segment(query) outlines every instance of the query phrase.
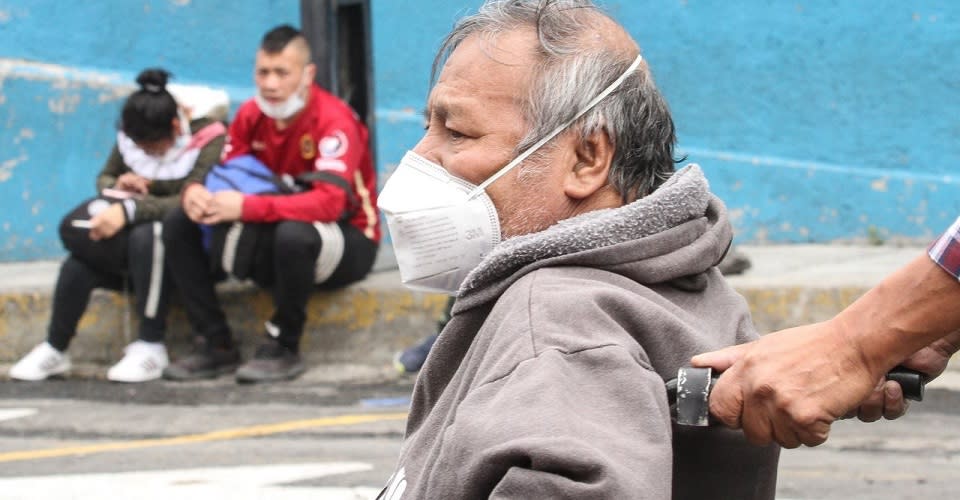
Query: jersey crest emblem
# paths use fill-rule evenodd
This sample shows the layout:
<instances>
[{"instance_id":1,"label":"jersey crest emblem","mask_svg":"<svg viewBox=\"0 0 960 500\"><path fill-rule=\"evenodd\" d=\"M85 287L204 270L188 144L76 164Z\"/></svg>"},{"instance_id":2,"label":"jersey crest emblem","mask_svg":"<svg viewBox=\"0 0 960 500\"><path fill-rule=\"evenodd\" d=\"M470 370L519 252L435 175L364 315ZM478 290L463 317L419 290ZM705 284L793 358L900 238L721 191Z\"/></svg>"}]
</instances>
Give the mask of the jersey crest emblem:
<instances>
[{"instance_id":1,"label":"jersey crest emblem","mask_svg":"<svg viewBox=\"0 0 960 500\"><path fill-rule=\"evenodd\" d=\"M311 135L308 133L303 135L300 139L300 149L301 155L304 160L312 160L316 155L316 145Z\"/></svg>"}]
</instances>

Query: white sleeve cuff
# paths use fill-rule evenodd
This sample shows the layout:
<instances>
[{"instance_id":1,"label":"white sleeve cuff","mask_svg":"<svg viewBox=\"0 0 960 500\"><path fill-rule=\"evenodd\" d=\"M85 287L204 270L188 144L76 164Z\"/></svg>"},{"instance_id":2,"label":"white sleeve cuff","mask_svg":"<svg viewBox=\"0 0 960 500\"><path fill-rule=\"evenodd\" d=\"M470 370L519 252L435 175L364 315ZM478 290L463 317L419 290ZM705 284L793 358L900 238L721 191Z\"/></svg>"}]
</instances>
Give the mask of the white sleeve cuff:
<instances>
[{"instance_id":1,"label":"white sleeve cuff","mask_svg":"<svg viewBox=\"0 0 960 500\"><path fill-rule=\"evenodd\" d=\"M134 219L136 208L136 204L135 200L129 198L122 201L123 206L126 213L127 221L131 223L135 220Z\"/></svg>"}]
</instances>

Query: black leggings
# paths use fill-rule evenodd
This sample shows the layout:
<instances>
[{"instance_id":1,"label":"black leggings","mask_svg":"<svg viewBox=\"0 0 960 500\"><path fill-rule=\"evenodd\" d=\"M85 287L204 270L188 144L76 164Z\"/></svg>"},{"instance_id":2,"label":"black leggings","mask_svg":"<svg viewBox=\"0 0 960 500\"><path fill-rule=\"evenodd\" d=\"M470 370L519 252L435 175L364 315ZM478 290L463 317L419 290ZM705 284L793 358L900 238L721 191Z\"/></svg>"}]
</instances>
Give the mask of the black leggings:
<instances>
[{"instance_id":1,"label":"black leggings","mask_svg":"<svg viewBox=\"0 0 960 500\"><path fill-rule=\"evenodd\" d=\"M315 288L327 289L341 287L364 278L372 267L377 251L377 244L364 236L359 230L347 223L338 224L344 239L343 256L332 274L320 284L315 284L314 271L323 242L317 229L310 223L295 221L281 221L274 224L266 224L262 236L268 243L258 245L252 274L257 285L271 289L275 308L270 322L281 330L277 341L296 353L306 320L306 305L310 295ZM211 345L225 347L232 345L232 335L215 291L215 282L225 276L222 269L211 270L211 261L220 262L219 256L210 257L204 249L199 226L188 218L182 209L175 209L164 221L164 236L170 274L182 296L187 316L196 334L206 337Z\"/></svg>"},{"instance_id":2,"label":"black leggings","mask_svg":"<svg viewBox=\"0 0 960 500\"><path fill-rule=\"evenodd\" d=\"M161 245L161 239L155 239L155 231L159 231L160 223L143 223L130 228L128 248L129 269L117 269L111 272L97 270L71 254L62 264L54 292L51 320L48 329L48 343L60 351L65 351L75 334L80 319L87 307L93 290L98 287L121 291L126 288L125 281L135 294L136 310L140 320L139 339L150 342L162 342L164 338L171 282L163 263L162 247L156 247L160 252L155 263L155 245ZM159 270L158 274L154 277L154 269Z\"/></svg>"}]
</instances>

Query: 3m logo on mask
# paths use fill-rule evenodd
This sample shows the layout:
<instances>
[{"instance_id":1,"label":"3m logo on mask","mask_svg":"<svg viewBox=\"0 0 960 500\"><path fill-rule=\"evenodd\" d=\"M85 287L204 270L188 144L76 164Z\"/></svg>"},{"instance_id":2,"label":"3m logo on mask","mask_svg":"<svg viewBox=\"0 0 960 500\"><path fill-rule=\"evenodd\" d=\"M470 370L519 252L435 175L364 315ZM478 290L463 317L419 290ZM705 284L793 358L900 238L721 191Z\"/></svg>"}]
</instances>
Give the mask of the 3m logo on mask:
<instances>
[{"instance_id":1,"label":"3m logo on mask","mask_svg":"<svg viewBox=\"0 0 960 500\"><path fill-rule=\"evenodd\" d=\"M468 241L483 237L483 230L478 227L477 228L469 229L465 232L465 239Z\"/></svg>"}]
</instances>

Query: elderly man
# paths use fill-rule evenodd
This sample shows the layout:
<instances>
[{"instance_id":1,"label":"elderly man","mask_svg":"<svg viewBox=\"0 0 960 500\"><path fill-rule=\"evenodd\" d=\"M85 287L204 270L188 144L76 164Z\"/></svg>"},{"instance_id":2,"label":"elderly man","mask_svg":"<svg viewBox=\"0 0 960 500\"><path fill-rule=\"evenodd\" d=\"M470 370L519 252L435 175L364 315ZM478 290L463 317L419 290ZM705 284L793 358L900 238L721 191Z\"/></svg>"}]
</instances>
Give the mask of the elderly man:
<instances>
[{"instance_id":1,"label":"elderly man","mask_svg":"<svg viewBox=\"0 0 960 500\"><path fill-rule=\"evenodd\" d=\"M448 291L458 296L450 321L438 338L417 380L399 464L380 498L774 498L778 447L752 447L740 433L720 427L691 430L672 426L663 382L696 353L757 338L744 300L727 285L715 267L730 245L732 232L724 206L710 192L701 170L692 165L674 172L674 125L636 44L625 30L587 0L485 2L477 14L464 18L445 39L434 67L443 66L428 99L426 135L403 159L379 197L395 244L402 280L415 288Z\"/></svg>"}]
</instances>

